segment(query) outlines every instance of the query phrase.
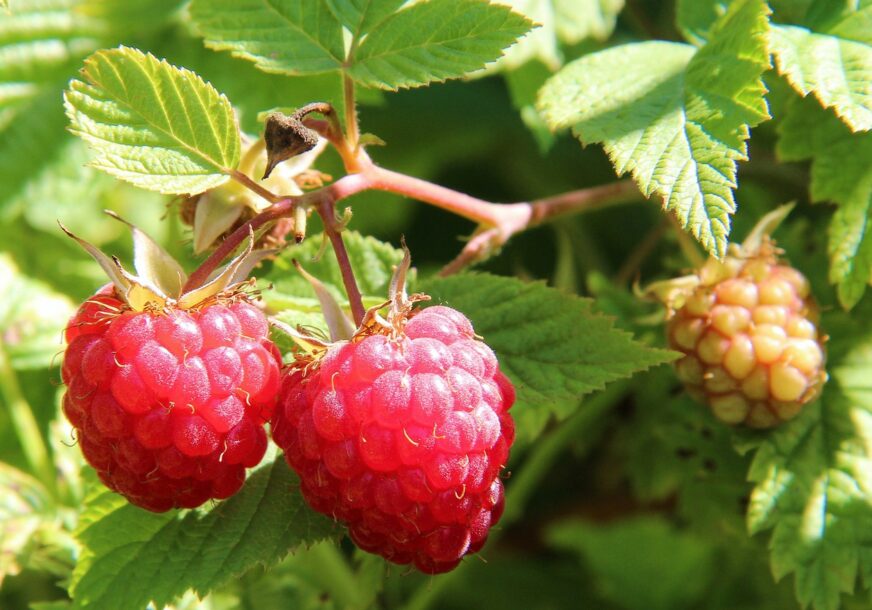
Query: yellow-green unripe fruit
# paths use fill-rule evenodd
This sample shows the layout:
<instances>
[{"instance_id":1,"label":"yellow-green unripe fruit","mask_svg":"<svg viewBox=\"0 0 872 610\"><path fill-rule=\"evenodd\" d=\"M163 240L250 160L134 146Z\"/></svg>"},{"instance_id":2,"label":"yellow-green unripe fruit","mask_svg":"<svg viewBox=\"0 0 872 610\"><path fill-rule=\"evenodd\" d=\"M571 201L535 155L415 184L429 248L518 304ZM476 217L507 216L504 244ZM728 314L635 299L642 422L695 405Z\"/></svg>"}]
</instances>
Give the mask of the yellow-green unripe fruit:
<instances>
[{"instance_id":1,"label":"yellow-green unripe fruit","mask_svg":"<svg viewBox=\"0 0 872 610\"><path fill-rule=\"evenodd\" d=\"M767 241L754 256L729 256L723 261L710 260L699 272L699 283L687 297L681 307L672 312L667 328L670 347L686 355L676 362L676 371L691 395L708 405L717 418L729 424L742 424L757 428L772 427L795 417L805 405L817 398L826 379L824 350L817 326L817 309L810 295L808 281L800 272L778 260L774 246Z\"/></svg>"}]
</instances>

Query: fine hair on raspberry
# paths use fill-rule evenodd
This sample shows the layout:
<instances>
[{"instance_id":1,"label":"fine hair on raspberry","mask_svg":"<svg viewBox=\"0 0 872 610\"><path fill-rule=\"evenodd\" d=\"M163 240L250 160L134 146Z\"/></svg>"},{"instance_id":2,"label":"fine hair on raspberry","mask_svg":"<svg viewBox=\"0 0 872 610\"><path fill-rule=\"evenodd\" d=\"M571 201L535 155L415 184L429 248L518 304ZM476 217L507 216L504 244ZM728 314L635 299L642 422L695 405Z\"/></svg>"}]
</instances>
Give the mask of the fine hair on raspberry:
<instances>
[{"instance_id":1,"label":"fine hair on raspberry","mask_svg":"<svg viewBox=\"0 0 872 610\"><path fill-rule=\"evenodd\" d=\"M352 539L359 547L399 564L412 564L425 573L439 573L454 569L465 555L479 551L502 514L504 499L500 476L514 438L514 426L509 410L514 401L514 388L500 371L493 351L475 336L471 323L463 314L446 306L435 306L413 311L398 333L378 329L332 345L315 359L302 359L287 372L271 429L275 441L284 450L287 461L299 475L305 500L315 509L347 525Z\"/></svg>"},{"instance_id":2,"label":"fine hair on raspberry","mask_svg":"<svg viewBox=\"0 0 872 610\"><path fill-rule=\"evenodd\" d=\"M67 347L61 374L67 387L62 409L76 430L76 436L88 463L96 469L102 482L138 506L157 512L175 508L195 508L210 499L226 499L239 490L245 479L245 469L259 464L268 445L264 424L272 415L280 382L281 356L268 338L268 324L262 312L239 294L227 299L216 299L186 311L169 306L159 311L133 311L118 297L110 284L80 307L66 328Z\"/></svg>"}]
</instances>

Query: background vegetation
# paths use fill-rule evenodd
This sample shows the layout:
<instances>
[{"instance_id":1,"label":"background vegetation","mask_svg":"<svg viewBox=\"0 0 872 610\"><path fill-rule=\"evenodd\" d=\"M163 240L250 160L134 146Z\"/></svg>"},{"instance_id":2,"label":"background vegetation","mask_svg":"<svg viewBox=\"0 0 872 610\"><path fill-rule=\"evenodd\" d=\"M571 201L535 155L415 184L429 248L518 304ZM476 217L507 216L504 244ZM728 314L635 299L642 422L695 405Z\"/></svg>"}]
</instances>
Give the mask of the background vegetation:
<instances>
[{"instance_id":1,"label":"background vegetation","mask_svg":"<svg viewBox=\"0 0 872 610\"><path fill-rule=\"evenodd\" d=\"M368 149L377 164L495 202L523 201L616 181L614 161L625 170L644 165L645 150L627 148L621 130L651 126L652 147L664 148L670 136L655 108L664 90L617 102L609 119L595 113L597 92L635 83L667 61L658 51L560 72L535 104L544 81L570 61L634 42L661 40L699 45L701 65L682 75L682 113L699 121L724 144L704 149L721 161L742 158L739 132L755 124L746 162L739 163L732 234L738 242L762 215L788 200L799 204L776 236L791 262L809 277L824 314L831 380L822 399L781 430L755 434L727 429L683 393L668 365L622 379L578 401L552 398L518 411L519 435L508 470L506 515L486 549L446 576L412 574L354 549L335 526L280 494L293 489L293 475L271 462L249 478L243 499L226 509L165 516L145 513L102 489L86 466L59 411L61 330L75 306L106 281L96 264L57 228L57 222L123 260L132 259L126 229L101 211L112 210L149 232L191 270L196 266L177 198L135 188L85 164L93 153L69 131L61 96L89 53L123 43L194 71L231 99L244 132L260 133L259 112L321 100L342 104L341 79L334 73L291 76L262 72L252 62L204 47L184 4L176 0L11 0L0 12L0 236L0 544L0 608L140 607L152 598L179 608L618 608L641 610L870 607L868 587L872 584L872 331L868 296L872 251L865 233L872 196L872 4L865 0L696 1L618 0L517 0L510 3L543 25L498 65L471 78L396 92L360 87L360 126L388 144ZM606 314L648 347L663 347L661 306L635 297L632 286L685 273L704 253L678 224L689 224L687 200L667 193L669 185L635 177L649 197L576 215L522 233L476 270L546 283L564 294L595 298L558 302L564 330ZM403 234L424 280L455 256L475 225L431 206L372 191L355 197L350 229L397 246ZM487 291L498 294L500 278L428 284L430 291L470 314L478 328L489 327ZM710 229L694 231L709 251L723 251L730 215L711 198L731 199L729 168L701 197ZM351 237L352 257L383 252L366 295L377 296L396 251ZM593 377L585 391L666 359L638 344L627 372ZM258 273L277 285L272 298L280 299L290 253ZM583 83L592 99L561 105L561 78ZM208 553L235 539L246 541L240 553L215 568ZM318 159L318 170L342 176L342 160L331 150ZM163 561L170 561L176 578L152 576ZM727 101L715 97L708 78L721 79ZM312 256L319 243L312 239L292 256ZM524 313L534 319L550 302L544 298ZM279 494L265 514L258 501ZM761 76L768 93L750 91ZM582 149L565 127L592 145ZM675 212L676 219L661 212L661 201Z\"/></svg>"}]
</instances>

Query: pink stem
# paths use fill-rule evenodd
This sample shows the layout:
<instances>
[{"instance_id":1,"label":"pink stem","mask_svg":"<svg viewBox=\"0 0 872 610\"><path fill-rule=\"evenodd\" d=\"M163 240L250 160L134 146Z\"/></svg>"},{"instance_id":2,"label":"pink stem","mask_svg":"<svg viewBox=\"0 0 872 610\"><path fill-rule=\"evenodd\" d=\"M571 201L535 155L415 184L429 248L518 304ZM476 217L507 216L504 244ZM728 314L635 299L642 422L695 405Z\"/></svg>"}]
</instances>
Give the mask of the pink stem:
<instances>
[{"instance_id":1,"label":"pink stem","mask_svg":"<svg viewBox=\"0 0 872 610\"><path fill-rule=\"evenodd\" d=\"M182 292L186 292L204 284L211 274L221 263L227 257L254 231L266 224L292 213L296 202L295 198L288 198L279 201L232 232L190 276L184 286Z\"/></svg>"},{"instance_id":2,"label":"pink stem","mask_svg":"<svg viewBox=\"0 0 872 610\"><path fill-rule=\"evenodd\" d=\"M369 183L362 174L350 174L323 188L309 192L299 197L287 198L275 197L277 202L238 228L223 240L216 249L191 275L183 288L183 292L193 289L205 283L209 276L221 263L229 255L247 238L251 231L255 231L268 223L293 214L295 206L310 205L316 201L328 200L334 202L348 197L369 188ZM246 181L239 181L243 184L247 185Z\"/></svg>"},{"instance_id":3,"label":"pink stem","mask_svg":"<svg viewBox=\"0 0 872 610\"><path fill-rule=\"evenodd\" d=\"M340 151L351 173L329 185L295 198L284 198L270 192L239 172L231 172L232 177L273 203L269 208L240 227L225 239L222 243L191 276L185 286L185 291L201 285L218 265L254 230L267 223L292 214L295 206L307 206L319 202L319 213L324 220L325 229L334 246L341 268L348 257L334 215L335 203L365 190L379 190L399 194L431 204L480 224L484 228L466 246L458 257L443 270L443 274L453 273L472 263L487 257L516 233L563 215L596 209L639 198L639 191L631 179L527 202L504 204L491 203L426 181L376 166L360 147L350 163L346 140L339 142L330 138ZM356 284L351 285L353 275L349 263L343 274L355 317L363 310ZM311 127L319 127L329 133L328 125L312 122ZM330 214L326 215L325 205L330 207Z\"/></svg>"},{"instance_id":4,"label":"pink stem","mask_svg":"<svg viewBox=\"0 0 872 610\"><path fill-rule=\"evenodd\" d=\"M335 202L326 196L319 207L318 212L322 219L325 232L330 240L337 260L351 308L354 321L358 327L361 323L365 315L365 310L361 294L355 278L353 269L335 215Z\"/></svg>"},{"instance_id":5,"label":"pink stem","mask_svg":"<svg viewBox=\"0 0 872 610\"><path fill-rule=\"evenodd\" d=\"M572 191L554 196L535 200L530 203L531 209L531 216L528 228L538 225L562 215L571 214L592 209L601 209L609 206L634 200L640 197L639 189L632 180L624 180L604 185Z\"/></svg>"},{"instance_id":6,"label":"pink stem","mask_svg":"<svg viewBox=\"0 0 872 610\"><path fill-rule=\"evenodd\" d=\"M492 226L505 225L507 213L517 215L517 206L525 204L504 205L491 203L423 180L372 165L363 170L370 180L370 188L399 194L431 204L475 222Z\"/></svg>"}]
</instances>

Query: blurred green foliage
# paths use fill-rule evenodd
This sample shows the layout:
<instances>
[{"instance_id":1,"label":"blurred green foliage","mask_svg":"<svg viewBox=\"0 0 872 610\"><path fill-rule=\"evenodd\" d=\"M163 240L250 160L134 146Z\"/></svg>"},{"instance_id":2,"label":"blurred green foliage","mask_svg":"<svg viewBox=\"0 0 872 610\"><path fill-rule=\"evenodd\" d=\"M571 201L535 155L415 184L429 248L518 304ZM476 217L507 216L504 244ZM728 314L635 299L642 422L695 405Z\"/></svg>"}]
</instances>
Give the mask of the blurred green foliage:
<instances>
[{"instance_id":1,"label":"blurred green foliage","mask_svg":"<svg viewBox=\"0 0 872 610\"><path fill-rule=\"evenodd\" d=\"M670 369L662 367L638 376L615 391L561 407L562 422L546 416L535 424L540 436L515 451L506 483L511 501L513 483L521 485L526 467L542 475L526 485L519 518L500 526L481 558L468 558L455 573L435 578L415 574L354 550L348 541L327 541L296 551L271 569L253 568L237 579L226 578L201 601L188 592L172 607L211 609L334 608L675 609L797 609L792 577L773 582L766 536L746 534L745 515L753 487L746 477L753 455L736 453L770 441L731 433L681 393ZM180 200L136 189L84 165L90 153L65 130L61 93L90 51L124 42L196 72L231 99L244 132L259 136L258 112L320 100L343 106L339 74L284 76L260 72L250 62L205 48L178 0L11 0L0 12L0 282L6 300L0 314L0 608L53 610L70 607L67 586L82 552L72 536L87 489L79 477L83 465L71 430L58 418L60 333L72 308L106 282L97 266L59 231L57 221L125 261L132 255L126 229L101 211L114 210L156 238L190 270L198 264L190 253L190 230L180 219ZM612 164L599 146L582 147L566 133L549 134L535 108L535 93L550 74L551 51L537 51L535 60L514 71L394 93L360 90L360 126L388 143L369 152L378 164L492 201L523 201L616 180ZM595 297L595 308L651 346L662 347L659 307L636 298L632 286L685 273L691 263L682 256L681 237L652 199L565 218L518 235L478 270L545 282L565 292ZM733 235L741 239L762 215L784 201L797 200L797 209L776 235L788 258L809 277L823 310L837 309L839 301L830 281L826 227L833 206L810 204L810 163L780 163L776 149L782 117L796 105L791 87L772 69L764 75L772 120L754 129L748 162L739 165ZM372 191L355 197L350 229L397 246L404 235L421 279L455 257L473 224L427 205ZM570 40L551 37L566 61L621 43L653 39L682 41L674 3L652 0L578 1L580 9L619 12L614 33ZM702 40L719 2L678 1L678 12L689 11L692 41ZM269 299L300 298L286 260L263 267L277 281ZM868 325L856 323L868 309L868 295L853 320L846 314L835 321L846 343L870 336ZM829 2L778 0L774 19L798 24L810 4L819 8ZM839 436L861 458L871 452L859 426ZM52 14L31 39L20 15L30 9ZM316 167L336 178L344 173L338 155L328 151ZM841 595L833 594L851 608L870 607L867 593ZM827 595L802 597L822 608L833 608L832 586L805 583L827 589ZM865 181L872 159L863 151L850 167ZM868 547L851 548L841 560L857 569L858 554L868 563ZM851 534L866 545L872 522L859 521ZM47 453L28 443L22 429L34 429ZM852 592L858 577L852 572L837 586ZM15 61L22 49L35 52L33 62ZM556 1L521 5L571 5ZM384 286L381 274L371 287Z\"/></svg>"}]
</instances>

